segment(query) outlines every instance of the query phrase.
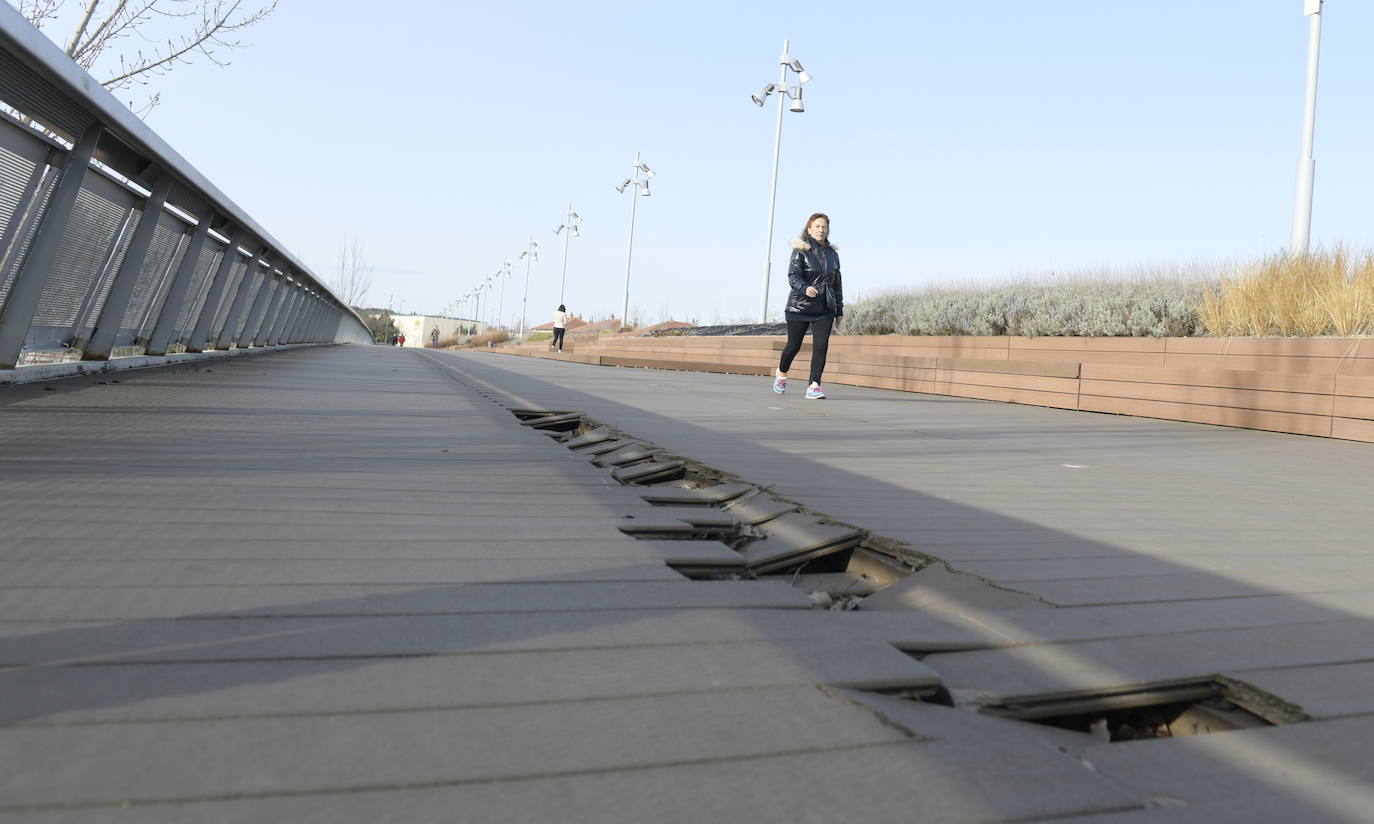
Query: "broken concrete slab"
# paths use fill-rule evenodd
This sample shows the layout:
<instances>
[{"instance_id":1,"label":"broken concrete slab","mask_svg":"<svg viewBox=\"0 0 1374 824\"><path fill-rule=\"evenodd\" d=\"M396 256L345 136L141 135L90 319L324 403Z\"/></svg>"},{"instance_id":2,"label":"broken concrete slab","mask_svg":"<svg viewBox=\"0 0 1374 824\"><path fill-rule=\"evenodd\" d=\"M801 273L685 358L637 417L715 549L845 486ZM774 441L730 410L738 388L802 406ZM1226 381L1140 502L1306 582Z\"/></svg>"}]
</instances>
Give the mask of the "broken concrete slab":
<instances>
[{"instance_id":1,"label":"broken concrete slab","mask_svg":"<svg viewBox=\"0 0 1374 824\"><path fill-rule=\"evenodd\" d=\"M1256 687L1295 705L1305 714L1318 719L1327 719L1358 715L1374 715L1374 661L1355 662L1256 670L1228 671L1226 677Z\"/></svg>"},{"instance_id":2,"label":"broken concrete slab","mask_svg":"<svg viewBox=\"0 0 1374 824\"><path fill-rule=\"evenodd\" d=\"M643 489L637 489L633 492L643 499L652 503L691 505L709 505L721 503L744 494L755 488L751 484L739 483L725 483L699 488L686 488L670 486L661 486Z\"/></svg>"},{"instance_id":3,"label":"broken concrete slab","mask_svg":"<svg viewBox=\"0 0 1374 824\"><path fill-rule=\"evenodd\" d=\"M863 600L859 608L865 610L943 610L955 612L972 612L1044 608L1050 605L1032 596L993 585L975 576L952 570L942 564L931 564Z\"/></svg>"},{"instance_id":4,"label":"broken concrete slab","mask_svg":"<svg viewBox=\"0 0 1374 824\"><path fill-rule=\"evenodd\" d=\"M863 532L849 527L825 523L814 517L798 513L781 515L757 527L766 537L752 541L741 548L750 570L761 573L772 571L817 557L853 547L863 540Z\"/></svg>"}]
</instances>

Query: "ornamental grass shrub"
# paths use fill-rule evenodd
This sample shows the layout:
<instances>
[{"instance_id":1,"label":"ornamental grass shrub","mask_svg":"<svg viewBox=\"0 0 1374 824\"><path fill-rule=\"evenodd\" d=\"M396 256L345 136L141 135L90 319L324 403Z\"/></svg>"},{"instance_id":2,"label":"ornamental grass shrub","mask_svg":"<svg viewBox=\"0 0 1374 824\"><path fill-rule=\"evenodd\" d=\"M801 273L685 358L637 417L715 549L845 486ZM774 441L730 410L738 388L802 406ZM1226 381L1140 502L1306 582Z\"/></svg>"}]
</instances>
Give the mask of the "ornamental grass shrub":
<instances>
[{"instance_id":1,"label":"ornamental grass shrub","mask_svg":"<svg viewBox=\"0 0 1374 824\"><path fill-rule=\"evenodd\" d=\"M1121 275L1090 273L1061 278L1041 278L990 286L941 286L885 293L846 307L845 332L851 334L1070 336L1127 336L1182 337L1205 334L1198 312L1205 290L1216 283L1215 275L1194 269L1158 273L1144 272Z\"/></svg>"},{"instance_id":2,"label":"ornamental grass shrub","mask_svg":"<svg viewBox=\"0 0 1374 824\"><path fill-rule=\"evenodd\" d=\"M1199 314L1207 333L1216 336L1346 336L1374 334L1374 252L1351 252L1342 246L1301 256L1278 254L1239 267L1203 292Z\"/></svg>"}]
</instances>

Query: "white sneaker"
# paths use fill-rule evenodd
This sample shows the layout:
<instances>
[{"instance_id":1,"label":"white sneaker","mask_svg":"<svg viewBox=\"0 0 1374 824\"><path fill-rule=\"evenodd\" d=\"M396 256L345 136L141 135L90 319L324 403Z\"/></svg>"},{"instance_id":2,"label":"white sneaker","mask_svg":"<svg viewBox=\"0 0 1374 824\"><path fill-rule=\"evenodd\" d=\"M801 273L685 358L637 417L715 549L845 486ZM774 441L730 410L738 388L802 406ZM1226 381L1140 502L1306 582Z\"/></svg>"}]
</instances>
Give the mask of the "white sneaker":
<instances>
[{"instance_id":1,"label":"white sneaker","mask_svg":"<svg viewBox=\"0 0 1374 824\"><path fill-rule=\"evenodd\" d=\"M786 392L787 382L787 377L775 377L773 384L773 391L778 394L782 394Z\"/></svg>"},{"instance_id":2,"label":"white sneaker","mask_svg":"<svg viewBox=\"0 0 1374 824\"><path fill-rule=\"evenodd\" d=\"M804 397L808 399L825 399L826 395L818 383L812 382L809 386Z\"/></svg>"}]
</instances>

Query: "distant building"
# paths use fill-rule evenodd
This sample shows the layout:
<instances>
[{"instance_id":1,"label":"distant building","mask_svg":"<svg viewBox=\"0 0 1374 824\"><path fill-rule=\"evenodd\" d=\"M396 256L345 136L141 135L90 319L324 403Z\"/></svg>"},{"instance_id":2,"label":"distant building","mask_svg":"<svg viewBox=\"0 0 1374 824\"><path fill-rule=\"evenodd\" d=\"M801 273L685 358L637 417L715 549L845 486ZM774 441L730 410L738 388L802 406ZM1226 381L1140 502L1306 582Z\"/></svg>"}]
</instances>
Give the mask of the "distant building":
<instances>
[{"instance_id":1,"label":"distant building","mask_svg":"<svg viewBox=\"0 0 1374 824\"><path fill-rule=\"evenodd\" d=\"M392 315L393 322L399 333L406 337L405 346L409 348L425 348L431 346L433 330L437 328L440 341L459 335L475 330L475 334L485 330L488 325L476 321L450 317L419 315Z\"/></svg>"}]
</instances>

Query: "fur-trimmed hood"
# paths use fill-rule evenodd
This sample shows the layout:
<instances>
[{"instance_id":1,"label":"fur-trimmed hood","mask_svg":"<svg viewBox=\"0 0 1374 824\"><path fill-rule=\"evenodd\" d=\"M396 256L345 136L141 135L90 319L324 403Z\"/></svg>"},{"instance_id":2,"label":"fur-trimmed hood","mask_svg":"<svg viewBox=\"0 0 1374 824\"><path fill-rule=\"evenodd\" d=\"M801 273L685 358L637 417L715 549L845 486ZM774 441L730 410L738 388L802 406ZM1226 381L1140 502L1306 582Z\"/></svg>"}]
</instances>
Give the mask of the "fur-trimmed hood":
<instances>
[{"instance_id":1,"label":"fur-trimmed hood","mask_svg":"<svg viewBox=\"0 0 1374 824\"><path fill-rule=\"evenodd\" d=\"M809 251L811 248L811 243L807 240L799 237L797 238L793 238L790 242L791 248L801 251ZM831 243L829 245L831 249L838 251L838 245Z\"/></svg>"}]
</instances>

